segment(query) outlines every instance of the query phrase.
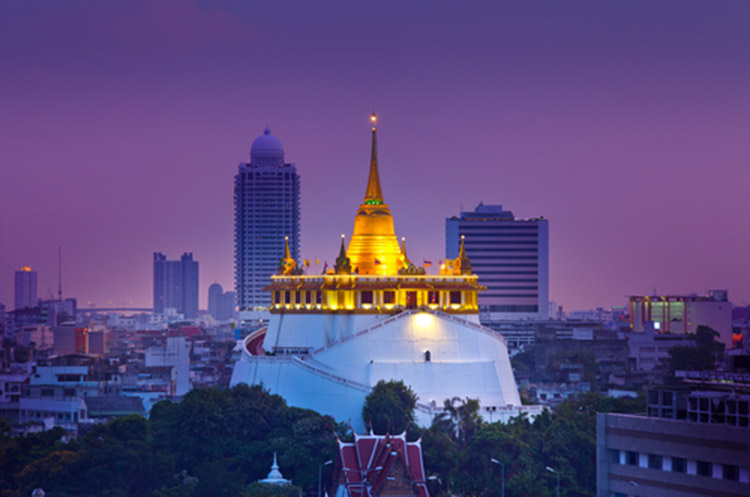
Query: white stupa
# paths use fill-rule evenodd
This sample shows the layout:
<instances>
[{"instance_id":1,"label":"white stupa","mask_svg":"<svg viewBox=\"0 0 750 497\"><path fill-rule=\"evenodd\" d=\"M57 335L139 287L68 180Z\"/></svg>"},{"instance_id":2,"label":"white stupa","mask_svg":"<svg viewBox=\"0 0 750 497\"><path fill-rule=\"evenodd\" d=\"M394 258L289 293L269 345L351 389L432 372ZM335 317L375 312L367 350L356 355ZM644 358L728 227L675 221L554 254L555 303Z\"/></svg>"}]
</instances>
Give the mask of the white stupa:
<instances>
[{"instance_id":1,"label":"white stupa","mask_svg":"<svg viewBox=\"0 0 750 497\"><path fill-rule=\"evenodd\" d=\"M277 456L275 451L274 453L273 462L268 476L264 479L258 481L261 483L276 485L291 485L293 481L284 479L282 474L279 469L277 462Z\"/></svg>"}]
</instances>

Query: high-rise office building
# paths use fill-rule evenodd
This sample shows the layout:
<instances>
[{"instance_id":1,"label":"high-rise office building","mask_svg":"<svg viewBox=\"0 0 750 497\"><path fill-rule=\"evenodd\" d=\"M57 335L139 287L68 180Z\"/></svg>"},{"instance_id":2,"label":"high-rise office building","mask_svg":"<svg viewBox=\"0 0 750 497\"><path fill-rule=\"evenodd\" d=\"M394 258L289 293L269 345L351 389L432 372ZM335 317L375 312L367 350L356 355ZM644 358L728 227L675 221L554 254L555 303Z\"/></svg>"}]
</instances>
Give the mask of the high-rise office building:
<instances>
[{"instance_id":1,"label":"high-rise office building","mask_svg":"<svg viewBox=\"0 0 750 497\"><path fill-rule=\"evenodd\" d=\"M179 260L169 261L161 252L154 253L153 266L154 292L154 313L163 314L166 309L173 308L188 318L196 317L198 310L198 294L199 278L198 274L199 268L198 261L193 261L193 253L184 253Z\"/></svg>"},{"instance_id":2,"label":"high-rise office building","mask_svg":"<svg viewBox=\"0 0 750 497\"><path fill-rule=\"evenodd\" d=\"M15 293L14 308L19 309L35 307L37 304L37 272L32 270L29 266L25 266L15 272Z\"/></svg>"},{"instance_id":3,"label":"high-rise office building","mask_svg":"<svg viewBox=\"0 0 750 497\"><path fill-rule=\"evenodd\" d=\"M270 305L270 295L262 289L270 283L270 276L276 272L285 249L285 237L289 237L289 245L292 258L299 261L300 245L300 183L295 164L284 163L284 150L280 141L267 129L252 143L250 163L241 163L234 182L235 228L235 282L237 294L237 302L240 311L258 311L267 309Z\"/></svg>"},{"instance_id":4,"label":"high-rise office building","mask_svg":"<svg viewBox=\"0 0 750 497\"><path fill-rule=\"evenodd\" d=\"M222 286L217 283L213 283L208 290L208 312L213 318L219 321L225 321L234 318L236 314L236 292L224 292Z\"/></svg>"},{"instance_id":5,"label":"high-rise office building","mask_svg":"<svg viewBox=\"0 0 750 497\"><path fill-rule=\"evenodd\" d=\"M548 315L548 221L542 218L516 219L511 211L503 210L502 205L485 205L481 202L474 211L462 212L460 216L446 219L446 258L450 259L458 256L461 237L465 237L465 250L474 271L479 277L479 283L487 287L485 291L479 292L478 301L482 323L491 326L492 322L521 319L546 319Z\"/></svg>"}]
</instances>

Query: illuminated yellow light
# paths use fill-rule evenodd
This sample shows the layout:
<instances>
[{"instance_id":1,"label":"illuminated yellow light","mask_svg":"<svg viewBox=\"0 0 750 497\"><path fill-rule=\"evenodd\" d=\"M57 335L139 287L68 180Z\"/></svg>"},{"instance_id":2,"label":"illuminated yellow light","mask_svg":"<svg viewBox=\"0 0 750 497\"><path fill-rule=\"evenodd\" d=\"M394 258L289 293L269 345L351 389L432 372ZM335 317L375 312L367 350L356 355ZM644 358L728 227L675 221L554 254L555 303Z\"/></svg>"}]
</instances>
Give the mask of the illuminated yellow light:
<instances>
[{"instance_id":1,"label":"illuminated yellow light","mask_svg":"<svg viewBox=\"0 0 750 497\"><path fill-rule=\"evenodd\" d=\"M432 326L434 320L433 315L426 313L420 313L415 316L415 323L418 327L423 328L427 328Z\"/></svg>"},{"instance_id":2,"label":"illuminated yellow light","mask_svg":"<svg viewBox=\"0 0 750 497\"><path fill-rule=\"evenodd\" d=\"M21 271L26 272L31 272L32 270L30 266L23 266L21 269Z\"/></svg>"}]
</instances>

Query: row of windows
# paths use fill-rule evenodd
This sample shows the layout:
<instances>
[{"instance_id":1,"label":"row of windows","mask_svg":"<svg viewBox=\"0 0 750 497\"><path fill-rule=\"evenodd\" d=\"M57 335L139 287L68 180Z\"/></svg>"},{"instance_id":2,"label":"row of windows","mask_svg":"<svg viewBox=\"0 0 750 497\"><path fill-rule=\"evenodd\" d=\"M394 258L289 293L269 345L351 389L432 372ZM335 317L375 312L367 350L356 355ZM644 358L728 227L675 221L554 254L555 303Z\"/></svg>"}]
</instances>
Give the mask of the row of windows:
<instances>
[{"instance_id":1,"label":"row of windows","mask_svg":"<svg viewBox=\"0 0 750 497\"><path fill-rule=\"evenodd\" d=\"M488 242L488 246L486 249L482 248L467 248L467 252L470 257L477 257L473 254L488 252L530 252L537 253L539 249L535 248L496 248L496 244Z\"/></svg>"},{"instance_id":2,"label":"row of windows","mask_svg":"<svg viewBox=\"0 0 750 497\"><path fill-rule=\"evenodd\" d=\"M498 242L494 240L483 240L484 234L480 235L476 235L469 239L466 239L464 242L467 247L474 245L487 244L497 244ZM501 241L502 245L523 245L538 246L538 240L511 240Z\"/></svg>"},{"instance_id":3,"label":"row of windows","mask_svg":"<svg viewBox=\"0 0 750 497\"><path fill-rule=\"evenodd\" d=\"M740 469L737 465L712 463L707 461L694 461L679 457L672 457L655 454L641 454L635 451L620 451L613 448L610 452L610 462L614 464L622 464L658 470L697 475L735 481L740 480ZM747 474L743 479L747 480Z\"/></svg>"},{"instance_id":4,"label":"row of windows","mask_svg":"<svg viewBox=\"0 0 750 497\"><path fill-rule=\"evenodd\" d=\"M322 292L318 291L275 291L273 294L273 300L275 304L313 304L322 304ZM362 304L374 304L374 292L370 290L360 291L360 300ZM382 292L383 294L383 304L395 304L396 300L396 292L391 290L386 290ZM462 304L462 296L460 291L449 291L448 296L449 304ZM439 291L427 291L427 304L439 304ZM416 292L407 292L407 301L410 294L416 294Z\"/></svg>"},{"instance_id":5,"label":"row of windows","mask_svg":"<svg viewBox=\"0 0 750 497\"><path fill-rule=\"evenodd\" d=\"M479 230L508 230L512 229L527 230L538 230L538 224L509 224L505 225L489 224L484 223L475 225L469 224L463 224L460 229L461 234L465 234L466 231Z\"/></svg>"}]
</instances>

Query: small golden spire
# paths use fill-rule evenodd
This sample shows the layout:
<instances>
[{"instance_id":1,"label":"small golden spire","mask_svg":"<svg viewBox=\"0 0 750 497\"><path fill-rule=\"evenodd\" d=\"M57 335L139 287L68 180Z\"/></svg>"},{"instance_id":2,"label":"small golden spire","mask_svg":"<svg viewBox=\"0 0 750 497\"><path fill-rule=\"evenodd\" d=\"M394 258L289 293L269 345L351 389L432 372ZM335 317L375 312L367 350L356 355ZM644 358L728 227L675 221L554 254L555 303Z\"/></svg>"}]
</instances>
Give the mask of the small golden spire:
<instances>
[{"instance_id":1,"label":"small golden spire","mask_svg":"<svg viewBox=\"0 0 750 497\"><path fill-rule=\"evenodd\" d=\"M289 237L287 236L285 236L285 253L284 258L287 259L291 259L289 244Z\"/></svg>"},{"instance_id":2,"label":"small golden spire","mask_svg":"<svg viewBox=\"0 0 750 497\"><path fill-rule=\"evenodd\" d=\"M377 115L373 112L370 118L372 125L372 142L370 168L365 197L365 204L378 205L383 203L383 196L379 178L377 154Z\"/></svg>"}]
</instances>

